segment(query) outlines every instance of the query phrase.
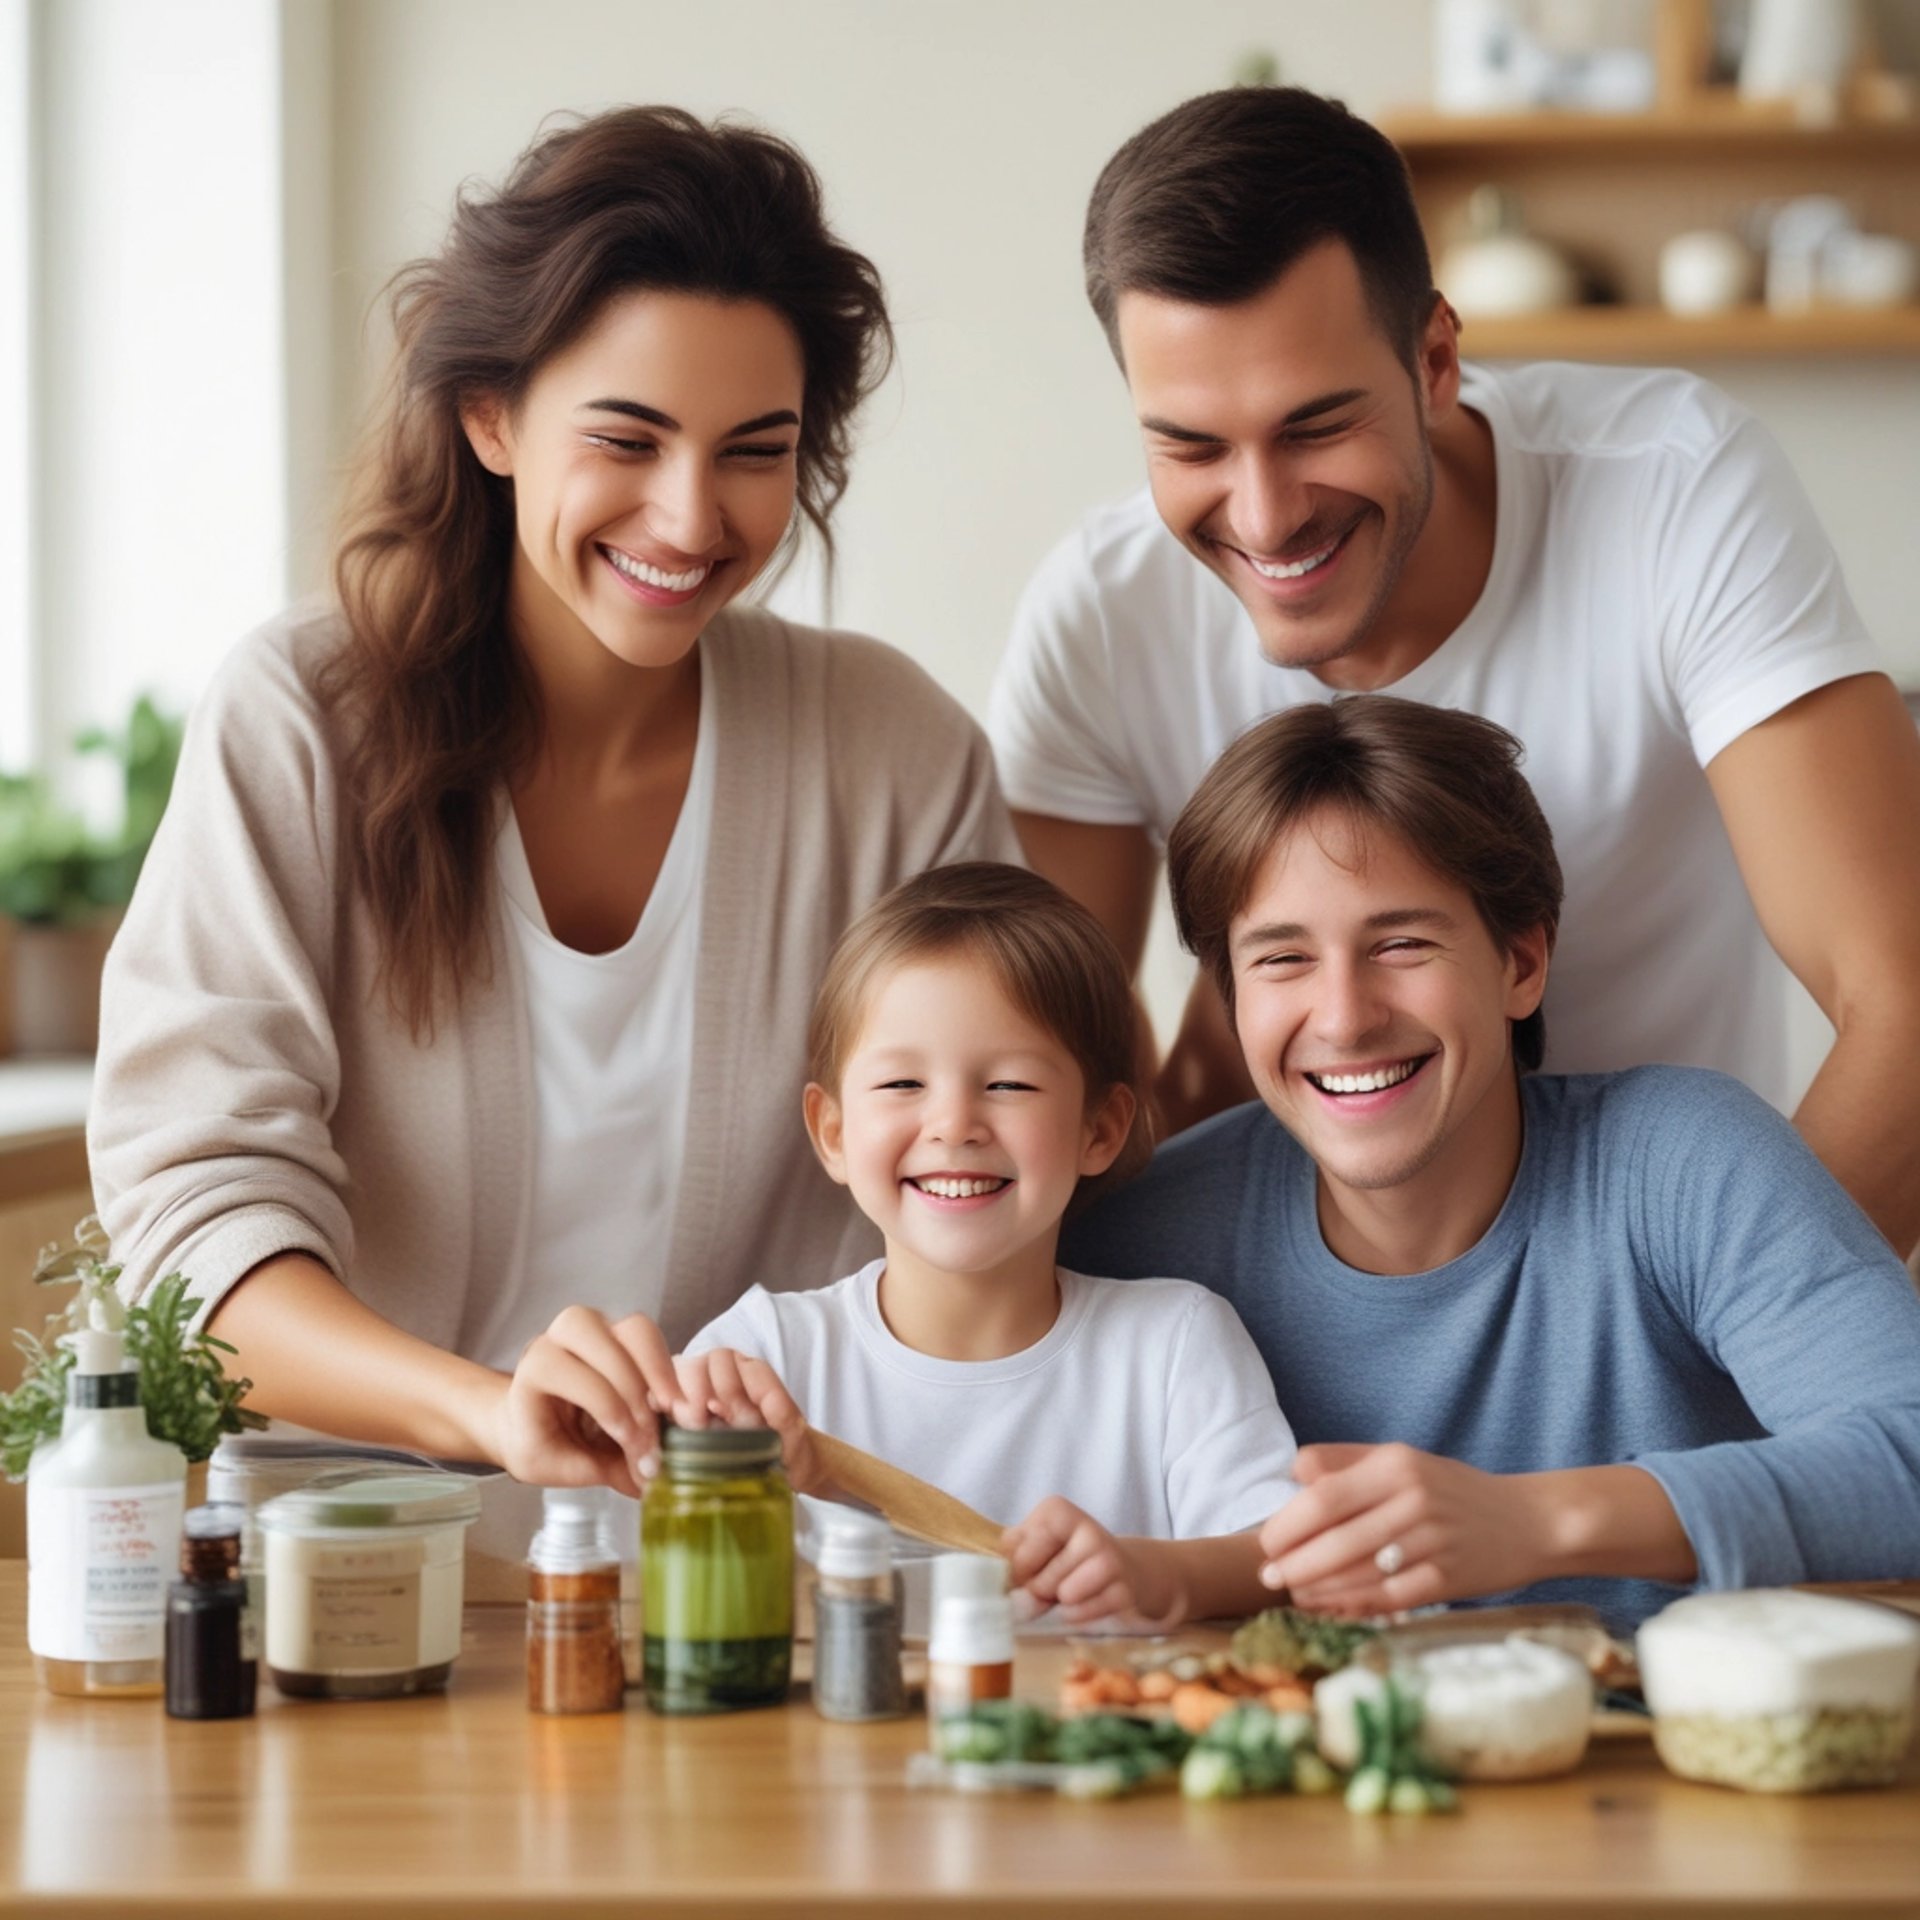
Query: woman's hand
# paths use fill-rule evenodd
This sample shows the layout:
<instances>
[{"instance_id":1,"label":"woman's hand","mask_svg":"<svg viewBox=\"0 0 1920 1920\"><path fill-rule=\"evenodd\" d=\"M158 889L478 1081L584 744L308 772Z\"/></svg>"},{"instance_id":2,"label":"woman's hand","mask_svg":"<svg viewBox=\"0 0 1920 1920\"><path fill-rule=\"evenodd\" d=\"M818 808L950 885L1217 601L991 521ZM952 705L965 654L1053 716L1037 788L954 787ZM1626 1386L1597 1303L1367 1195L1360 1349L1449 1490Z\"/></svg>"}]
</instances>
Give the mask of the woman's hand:
<instances>
[{"instance_id":1,"label":"woman's hand","mask_svg":"<svg viewBox=\"0 0 1920 1920\"><path fill-rule=\"evenodd\" d=\"M1379 1614L1521 1587L1545 1576L1551 1555L1535 1476L1493 1474L1400 1444L1303 1447L1293 1470L1302 1490L1261 1528L1262 1580L1270 1587L1285 1587L1297 1606L1349 1616Z\"/></svg>"},{"instance_id":2,"label":"woman's hand","mask_svg":"<svg viewBox=\"0 0 1920 1920\"><path fill-rule=\"evenodd\" d=\"M565 1310L528 1347L510 1379L500 1416L498 1458L509 1473L527 1484L554 1486L604 1484L637 1499L658 1464L658 1414L670 1406L679 1388L668 1346L657 1325L638 1313L611 1322L597 1311L576 1305Z\"/></svg>"},{"instance_id":3,"label":"woman's hand","mask_svg":"<svg viewBox=\"0 0 1920 1920\"><path fill-rule=\"evenodd\" d=\"M795 1492L823 1496L832 1492L828 1476L820 1463L806 1419L772 1368L758 1358L727 1348L713 1348L698 1355L677 1357L678 1391L669 1411L676 1425L700 1429L716 1418L733 1427L766 1427L780 1437L784 1473Z\"/></svg>"},{"instance_id":4,"label":"woman's hand","mask_svg":"<svg viewBox=\"0 0 1920 1920\"><path fill-rule=\"evenodd\" d=\"M1041 1608L1057 1607L1062 1621L1082 1625L1122 1613L1157 1622L1179 1609L1183 1598L1153 1549L1166 1543L1118 1538L1083 1511L1059 1495L1043 1500L1023 1521L1006 1530L1002 1544L1010 1563L1010 1587L1028 1592Z\"/></svg>"}]
</instances>

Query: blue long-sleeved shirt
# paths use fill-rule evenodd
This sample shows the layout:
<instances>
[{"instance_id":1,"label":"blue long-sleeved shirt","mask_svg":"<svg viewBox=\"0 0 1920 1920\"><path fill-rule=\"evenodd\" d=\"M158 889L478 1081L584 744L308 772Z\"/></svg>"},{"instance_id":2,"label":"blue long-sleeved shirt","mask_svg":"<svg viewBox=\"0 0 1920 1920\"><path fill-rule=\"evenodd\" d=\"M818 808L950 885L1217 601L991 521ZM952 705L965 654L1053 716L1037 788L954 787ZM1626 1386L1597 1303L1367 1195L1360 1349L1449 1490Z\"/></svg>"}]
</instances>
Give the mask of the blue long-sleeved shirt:
<instances>
[{"instance_id":1,"label":"blue long-sleeved shirt","mask_svg":"<svg viewBox=\"0 0 1920 1920\"><path fill-rule=\"evenodd\" d=\"M1616 1074L1524 1079L1525 1148L1511 1194L1487 1234L1458 1260L1415 1276L1374 1276L1338 1261L1318 1231L1314 1163L1261 1105L1239 1108L1169 1142L1142 1176L1073 1224L1061 1257L1082 1272L1196 1279L1227 1297L1251 1330L1300 1442L1397 1440L1499 1473L1635 1462L1661 1481L1693 1545L1704 1588L1920 1575L1920 1298L1900 1261L1783 1119L1735 1081L1706 1071L1654 1066ZM1676 1590L1640 1580L1547 1582L1528 1597L1585 1599L1624 1625L1665 1603Z\"/></svg>"}]
</instances>

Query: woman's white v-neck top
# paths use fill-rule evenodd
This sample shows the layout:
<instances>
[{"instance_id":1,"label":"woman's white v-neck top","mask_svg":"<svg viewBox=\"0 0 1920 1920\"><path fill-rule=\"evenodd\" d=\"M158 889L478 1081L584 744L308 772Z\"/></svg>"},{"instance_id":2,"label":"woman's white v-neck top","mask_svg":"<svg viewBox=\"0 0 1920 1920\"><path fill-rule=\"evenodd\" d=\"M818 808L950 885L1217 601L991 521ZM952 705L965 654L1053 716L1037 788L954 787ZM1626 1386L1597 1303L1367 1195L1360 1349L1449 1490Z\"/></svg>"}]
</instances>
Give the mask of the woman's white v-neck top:
<instances>
[{"instance_id":1,"label":"woman's white v-neck top","mask_svg":"<svg viewBox=\"0 0 1920 1920\"><path fill-rule=\"evenodd\" d=\"M688 788L653 890L629 939L615 951L589 955L563 943L550 931L511 806L497 841L497 867L524 976L534 1102L531 1202L506 1285L491 1303L472 1358L510 1369L563 1303L593 1306L614 1317L637 1310L658 1317L666 1287L690 1096L701 905L715 798L712 698L703 697Z\"/></svg>"}]
</instances>

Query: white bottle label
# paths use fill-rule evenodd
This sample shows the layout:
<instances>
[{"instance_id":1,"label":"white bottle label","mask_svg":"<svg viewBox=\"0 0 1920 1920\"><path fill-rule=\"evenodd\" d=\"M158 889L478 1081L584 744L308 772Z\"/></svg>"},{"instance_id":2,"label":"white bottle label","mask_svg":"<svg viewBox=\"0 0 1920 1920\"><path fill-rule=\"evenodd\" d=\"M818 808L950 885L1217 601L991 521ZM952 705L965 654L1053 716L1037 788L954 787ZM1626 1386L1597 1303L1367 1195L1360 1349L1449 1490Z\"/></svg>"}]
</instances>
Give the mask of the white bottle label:
<instances>
[{"instance_id":1,"label":"white bottle label","mask_svg":"<svg viewBox=\"0 0 1920 1920\"><path fill-rule=\"evenodd\" d=\"M125 1488L30 1487L28 1507L29 1606L28 1635L31 1652L41 1657L74 1662L123 1662L157 1660L163 1656L166 1591L178 1559L185 1490L179 1481Z\"/></svg>"}]
</instances>

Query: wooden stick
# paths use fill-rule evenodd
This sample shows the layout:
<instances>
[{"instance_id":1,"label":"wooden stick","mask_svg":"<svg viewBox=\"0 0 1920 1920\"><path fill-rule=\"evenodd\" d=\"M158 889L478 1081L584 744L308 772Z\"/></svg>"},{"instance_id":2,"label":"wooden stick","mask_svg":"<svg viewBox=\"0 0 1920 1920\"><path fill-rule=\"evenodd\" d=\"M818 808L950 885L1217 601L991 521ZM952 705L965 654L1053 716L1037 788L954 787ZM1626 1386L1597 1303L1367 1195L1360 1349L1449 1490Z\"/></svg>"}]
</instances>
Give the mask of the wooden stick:
<instances>
[{"instance_id":1,"label":"wooden stick","mask_svg":"<svg viewBox=\"0 0 1920 1920\"><path fill-rule=\"evenodd\" d=\"M821 1461L840 1491L876 1509L898 1530L922 1541L960 1551L1002 1557L1002 1527L939 1489L866 1452L816 1429L811 1438Z\"/></svg>"}]
</instances>

